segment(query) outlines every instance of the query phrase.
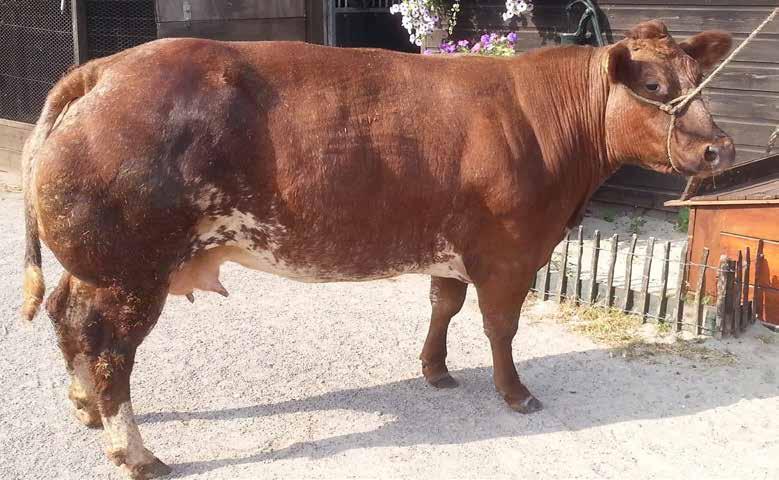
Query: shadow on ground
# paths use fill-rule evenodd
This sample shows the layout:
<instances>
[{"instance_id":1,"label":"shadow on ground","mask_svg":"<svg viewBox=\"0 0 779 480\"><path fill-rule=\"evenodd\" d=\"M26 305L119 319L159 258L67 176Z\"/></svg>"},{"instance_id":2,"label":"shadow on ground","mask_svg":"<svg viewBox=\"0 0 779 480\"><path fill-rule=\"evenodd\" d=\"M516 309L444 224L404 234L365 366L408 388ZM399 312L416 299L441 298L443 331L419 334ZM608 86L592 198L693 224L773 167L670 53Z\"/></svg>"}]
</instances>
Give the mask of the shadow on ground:
<instances>
[{"instance_id":1,"label":"shadow on ground","mask_svg":"<svg viewBox=\"0 0 779 480\"><path fill-rule=\"evenodd\" d=\"M223 421L268 417L287 413L344 410L380 414L388 422L372 430L297 443L281 449L260 451L236 458L220 458L172 465L176 478L229 466L298 457L323 458L351 449L393 446L459 444L495 438L533 435L563 431L574 431L628 421L648 420L687 415L732 404L744 399L776 397L779 392L776 381L754 381L762 376L760 369L741 369L737 366L705 369L688 363L654 363L613 358L608 350L592 350L535 358L517 365L525 382L545 405L543 412L527 416L511 412L493 390L491 379L492 369L485 367L464 369L451 372L462 386L451 390L435 390L419 378L362 388L341 390L291 401L209 411L151 413L139 416L139 423L178 422L177 428L186 428L181 422L192 420Z\"/></svg>"}]
</instances>

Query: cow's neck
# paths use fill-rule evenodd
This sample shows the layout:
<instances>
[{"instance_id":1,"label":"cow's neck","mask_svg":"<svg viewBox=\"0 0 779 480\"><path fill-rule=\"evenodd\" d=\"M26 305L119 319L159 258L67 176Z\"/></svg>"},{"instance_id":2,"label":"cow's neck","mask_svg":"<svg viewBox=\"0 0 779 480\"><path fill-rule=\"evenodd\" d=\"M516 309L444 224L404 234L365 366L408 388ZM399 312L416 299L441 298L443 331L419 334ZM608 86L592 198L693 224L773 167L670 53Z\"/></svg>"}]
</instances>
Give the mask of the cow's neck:
<instances>
[{"instance_id":1,"label":"cow's neck","mask_svg":"<svg viewBox=\"0 0 779 480\"><path fill-rule=\"evenodd\" d=\"M570 47L544 50L527 56L526 61L532 64L519 69L518 88L523 91L523 111L531 122L534 134L539 144L549 179L562 187L563 203L570 211L569 226L577 222L590 196L619 166L610 160L606 146L605 116L609 86L602 63L605 49Z\"/></svg>"}]
</instances>

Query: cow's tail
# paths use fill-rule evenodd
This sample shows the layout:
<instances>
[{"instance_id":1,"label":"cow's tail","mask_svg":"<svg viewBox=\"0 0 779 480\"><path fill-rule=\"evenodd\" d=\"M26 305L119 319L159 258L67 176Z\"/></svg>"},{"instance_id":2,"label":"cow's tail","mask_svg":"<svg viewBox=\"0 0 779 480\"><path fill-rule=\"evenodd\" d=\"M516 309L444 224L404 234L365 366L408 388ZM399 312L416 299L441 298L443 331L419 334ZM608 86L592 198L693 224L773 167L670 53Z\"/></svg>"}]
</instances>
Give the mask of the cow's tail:
<instances>
[{"instance_id":1,"label":"cow's tail","mask_svg":"<svg viewBox=\"0 0 779 480\"><path fill-rule=\"evenodd\" d=\"M36 156L54 128L58 120L65 111L70 103L85 95L95 84L97 76L96 62L92 62L75 69L62 78L50 91L35 128L25 144L22 155L22 184L24 195L25 229L26 233L25 248L22 317L29 321L34 318L44 297L45 287L42 269L41 252L37 211L36 210L36 194L33 180L36 167Z\"/></svg>"}]
</instances>

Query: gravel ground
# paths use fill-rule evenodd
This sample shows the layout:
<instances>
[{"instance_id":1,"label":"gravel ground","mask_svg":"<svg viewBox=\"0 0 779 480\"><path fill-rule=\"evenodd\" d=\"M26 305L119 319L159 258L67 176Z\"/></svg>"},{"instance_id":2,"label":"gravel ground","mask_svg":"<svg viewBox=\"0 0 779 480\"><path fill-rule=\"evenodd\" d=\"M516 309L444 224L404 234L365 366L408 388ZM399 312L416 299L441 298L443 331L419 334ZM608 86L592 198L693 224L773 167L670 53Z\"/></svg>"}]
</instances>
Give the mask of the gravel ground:
<instances>
[{"instance_id":1,"label":"gravel ground","mask_svg":"<svg viewBox=\"0 0 779 480\"><path fill-rule=\"evenodd\" d=\"M779 479L779 345L768 331L757 325L742 339L707 343L738 355L736 366L716 366L667 357L629 361L550 320L537 309L526 309L514 349L523 380L545 405L544 411L527 417L508 410L491 384L490 354L472 291L450 330L449 367L461 387L437 392L422 381L417 357L424 339L429 311L426 277L410 276L370 283L307 285L228 266L222 280L232 295L199 294L194 305L180 298L171 298L159 323L139 351L133 379L134 405L147 446L174 469L173 478L206 479L295 478L562 478L667 479L712 478ZM122 478L102 454L101 432L85 429L70 416L65 371L48 319L40 315L30 327L18 320L23 243L20 196L6 193L0 202L0 248L7 253L0 261L0 296L0 381L4 401L0 403L0 478L83 479ZM47 251L44 268L49 287L55 284L61 270Z\"/></svg>"}]
</instances>

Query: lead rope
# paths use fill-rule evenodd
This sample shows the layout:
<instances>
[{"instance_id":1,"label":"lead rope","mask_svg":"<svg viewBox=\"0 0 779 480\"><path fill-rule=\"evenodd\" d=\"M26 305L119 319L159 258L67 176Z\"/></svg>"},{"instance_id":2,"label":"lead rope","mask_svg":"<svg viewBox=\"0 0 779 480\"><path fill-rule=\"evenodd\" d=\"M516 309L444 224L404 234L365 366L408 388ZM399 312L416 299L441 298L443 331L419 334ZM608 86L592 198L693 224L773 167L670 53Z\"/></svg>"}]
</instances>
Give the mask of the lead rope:
<instances>
[{"instance_id":1,"label":"lead rope","mask_svg":"<svg viewBox=\"0 0 779 480\"><path fill-rule=\"evenodd\" d=\"M777 127L774 131L769 138L768 144L767 145L766 154L770 154L774 147L775 142L779 139L779 126L777 126Z\"/></svg>"},{"instance_id":2,"label":"lead rope","mask_svg":"<svg viewBox=\"0 0 779 480\"><path fill-rule=\"evenodd\" d=\"M627 91L636 98L644 102L655 106L667 114L671 115L671 120L669 124L668 135L666 144L668 159L673 169L678 173L684 175L684 173L679 169L674 161L671 149L671 140L676 120L678 113L710 83L733 59L739 53L759 34L762 29L776 17L779 12L779 8L775 8L757 28L735 49L731 53L728 57L724 60L694 89L666 103L661 102L650 99L637 94L631 89L626 87ZM769 140L769 150L776 140L779 135L779 126Z\"/></svg>"}]
</instances>

